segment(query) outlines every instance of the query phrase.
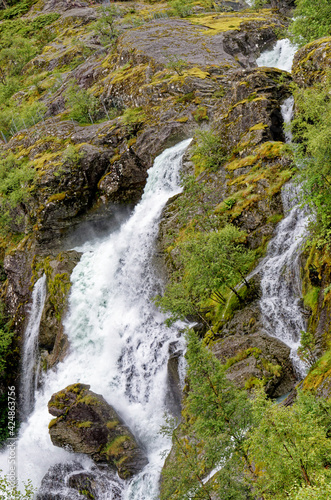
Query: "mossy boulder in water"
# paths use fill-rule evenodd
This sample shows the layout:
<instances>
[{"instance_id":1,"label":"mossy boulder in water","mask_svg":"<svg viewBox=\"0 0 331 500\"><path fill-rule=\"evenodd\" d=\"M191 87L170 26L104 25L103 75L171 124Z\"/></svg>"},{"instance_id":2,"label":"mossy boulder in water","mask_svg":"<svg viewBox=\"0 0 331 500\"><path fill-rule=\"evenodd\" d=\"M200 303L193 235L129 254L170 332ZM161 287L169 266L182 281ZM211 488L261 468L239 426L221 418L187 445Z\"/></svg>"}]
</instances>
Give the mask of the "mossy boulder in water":
<instances>
[{"instance_id":1,"label":"mossy boulder in water","mask_svg":"<svg viewBox=\"0 0 331 500\"><path fill-rule=\"evenodd\" d=\"M107 463L115 468L122 479L128 478L141 471L147 463L147 459L130 431L113 408L105 401L103 397L89 390L90 386L82 384L74 384L53 395L48 404L49 412L56 418L51 421L49 427L50 436L53 444L60 447L70 448L74 452L88 454L94 461Z\"/></svg>"}]
</instances>

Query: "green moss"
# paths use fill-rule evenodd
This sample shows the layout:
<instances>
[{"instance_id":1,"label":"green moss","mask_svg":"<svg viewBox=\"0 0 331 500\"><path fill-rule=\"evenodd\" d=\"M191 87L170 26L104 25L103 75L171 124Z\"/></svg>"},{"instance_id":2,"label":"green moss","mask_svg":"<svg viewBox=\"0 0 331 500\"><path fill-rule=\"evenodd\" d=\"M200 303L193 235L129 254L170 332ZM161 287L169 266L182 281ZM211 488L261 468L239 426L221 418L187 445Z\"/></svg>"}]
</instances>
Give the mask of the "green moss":
<instances>
[{"instance_id":1,"label":"green moss","mask_svg":"<svg viewBox=\"0 0 331 500\"><path fill-rule=\"evenodd\" d=\"M46 202L46 204L51 203L63 201L66 197L66 193L64 192L60 193L57 193L50 196Z\"/></svg>"},{"instance_id":2,"label":"green moss","mask_svg":"<svg viewBox=\"0 0 331 500\"><path fill-rule=\"evenodd\" d=\"M309 373L304 380L303 384L303 388L307 390L316 391L322 384L324 382L331 378L331 350L328 350L320 359ZM328 396L331 397L331 394Z\"/></svg>"},{"instance_id":3,"label":"green moss","mask_svg":"<svg viewBox=\"0 0 331 500\"><path fill-rule=\"evenodd\" d=\"M249 131L262 130L263 130L269 126L267 125L262 123L258 123L260 124L257 124L250 128Z\"/></svg>"},{"instance_id":4,"label":"green moss","mask_svg":"<svg viewBox=\"0 0 331 500\"><path fill-rule=\"evenodd\" d=\"M192 114L196 122L200 122L206 120L208 121L209 119L207 112L207 108L204 106L199 106L197 110L193 111Z\"/></svg>"},{"instance_id":5,"label":"green moss","mask_svg":"<svg viewBox=\"0 0 331 500\"><path fill-rule=\"evenodd\" d=\"M93 424L93 422L89 421L85 421L83 422L77 422L76 425L78 428L90 428Z\"/></svg>"},{"instance_id":6,"label":"green moss","mask_svg":"<svg viewBox=\"0 0 331 500\"><path fill-rule=\"evenodd\" d=\"M316 312L317 307L318 303L318 300L321 288L315 286L311 286L308 291L307 291L303 297L304 303L305 306L310 308L313 312Z\"/></svg>"},{"instance_id":7,"label":"green moss","mask_svg":"<svg viewBox=\"0 0 331 500\"><path fill-rule=\"evenodd\" d=\"M50 429L57 423L58 419L59 418L54 418L49 422L48 429Z\"/></svg>"},{"instance_id":8,"label":"green moss","mask_svg":"<svg viewBox=\"0 0 331 500\"><path fill-rule=\"evenodd\" d=\"M243 351L238 352L234 357L228 359L225 364L225 368L227 369L231 367L233 365L238 362L248 358L248 357L253 356L256 358L258 358L262 352L260 349L253 347L247 349Z\"/></svg>"},{"instance_id":9,"label":"green moss","mask_svg":"<svg viewBox=\"0 0 331 500\"><path fill-rule=\"evenodd\" d=\"M124 436L118 436L116 437L111 441L103 448L102 453L106 454L108 458L121 457L122 459L122 454L125 453L125 449L124 444L131 441L131 440L130 436L122 435Z\"/></svg>"},{"instance_id":10,"label":"green moss","mask_svg":"<svg viewBox=\"0 0 331 500\"><path fill-rule=\"evenodd\" d=\"M108 429L112 429L116 428L119 424L119 422L115 420L116 421L108 421L106 425Z\"/></svg>"}]
</instances>

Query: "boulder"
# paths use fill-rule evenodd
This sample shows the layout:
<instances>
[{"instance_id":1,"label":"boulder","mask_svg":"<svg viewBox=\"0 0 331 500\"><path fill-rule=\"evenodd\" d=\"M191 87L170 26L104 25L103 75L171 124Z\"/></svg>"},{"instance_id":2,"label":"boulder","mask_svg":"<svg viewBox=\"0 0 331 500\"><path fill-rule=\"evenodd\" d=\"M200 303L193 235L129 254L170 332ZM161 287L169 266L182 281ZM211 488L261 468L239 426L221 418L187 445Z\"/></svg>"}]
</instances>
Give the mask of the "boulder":
<instances>
[{"instance_id":1,"label":"boulder","mask_svg":"<svg viewBox=\"0 0 331 500\"><path fill-rule=\"evenodd\" d=\"M276 398L285 394L291 391L297 381L290 358L290 348L280 340L273 338L262 332L245 335L238 334L229 336L219 341L212 346L212 351L219 360L227 365L227 377L239 387L250 389L256 386L263 385L267 394L271 397Z\"/></svg>"},{"instance_id":2,"label":"boulder","mask_svg":"<svg viewBox=\"0 0 331 500\"><path fill-rule=\"evenodd\" d=\"M133 435L113 408L105 401L103 397L89 390L91 386L78 383L67 387L63 390L54 394L48 404L49 412L56 418L51 421L49 427L50 435L53 445L71 449L73 452L87 454L97 463L107 463L114 468L122 479L126 479L141 471L148 461L144 453L138 445Z\"/></svg>"}]
</instances>

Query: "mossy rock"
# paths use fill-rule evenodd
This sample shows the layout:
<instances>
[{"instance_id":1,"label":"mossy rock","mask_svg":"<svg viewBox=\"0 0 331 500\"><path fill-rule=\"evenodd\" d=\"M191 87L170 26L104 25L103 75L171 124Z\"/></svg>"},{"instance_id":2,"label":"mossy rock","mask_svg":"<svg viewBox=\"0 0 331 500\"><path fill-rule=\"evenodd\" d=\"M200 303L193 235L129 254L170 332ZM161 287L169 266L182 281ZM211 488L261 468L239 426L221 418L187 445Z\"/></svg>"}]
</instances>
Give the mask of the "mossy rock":
<instances>
[{"instance_id":1,"label":"mossy rock","mask_svg":"<svg viewBox=\"0 0 331 500\"><path fill-rule=\"evenodd\" d=\"M294 373L290 357L290 349L284 343L261 332L244 335L232 335L220 340L212 345L212 350L215 355L227 367L227 377L238 386L244 388L249 389L259 386L263 387L268 395L275 398L285 394L292 390L296 382L296 377Z\"/></svg>"},{"instance_id":2,"label":"mossy rock","mask_svg":"<svg viewBox=\"0 0 331 500\"><path fill-rule=\"evenodd\" d=\"M55 446L68 447L74 452L88 454L95 462L106 462L116 469L121 479L127 479L141 471L147 463L147 459L143 451L139 447L133 435L123 422L113 407L108 404L103 397L89 390L90 386L78 383L69 386L59 392L54 394L48 404L49 412L57 418L51 421L49 428L51 439Z\"/></svg>"},{"instance_id":3,"label":"mossy rock","mask_svg":"<svg viewBox=\"0 0 331 500\"><path fill-rule=\"evenodd\" d=\"M292 70L293 78L296 83L304 87L313 85L316 83L322 82L331 67L331 37L326 37L314 41L301 48L295 55Z\"/></svg>"}]
</instances>

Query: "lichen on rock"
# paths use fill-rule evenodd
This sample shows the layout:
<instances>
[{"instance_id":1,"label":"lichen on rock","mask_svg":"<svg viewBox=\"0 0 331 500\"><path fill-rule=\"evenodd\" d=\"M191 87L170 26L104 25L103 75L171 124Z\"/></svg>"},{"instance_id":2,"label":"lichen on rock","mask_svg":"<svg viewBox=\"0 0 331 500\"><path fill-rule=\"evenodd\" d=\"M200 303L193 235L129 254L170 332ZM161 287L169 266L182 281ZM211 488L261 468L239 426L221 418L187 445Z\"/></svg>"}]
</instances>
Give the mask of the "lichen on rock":
<instances>
[{"instance_id":1,"label":"lichen on rock","mask_svg":"<svg viewBox=\"0 0 331 500\"><path fill-rule=\"evenodd\" d=\"M49 428L51 439L55 446L68 447L74 452L87 454L95 461L108 463L117 470L120 477L126 479L141 471L148 462L144 452L139 446L131 432L114 409L107 403L103 397L89 390L90 386L78 383L67 387L63 390L53 395L48 404L49 412L56 418L51 421Z\"/></svg>"}]
</instances>

